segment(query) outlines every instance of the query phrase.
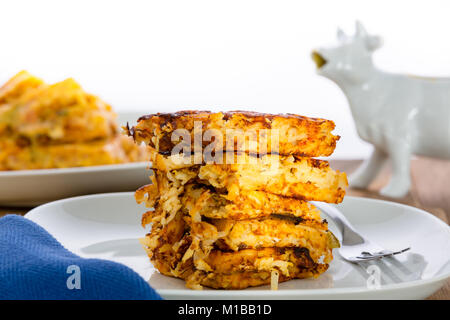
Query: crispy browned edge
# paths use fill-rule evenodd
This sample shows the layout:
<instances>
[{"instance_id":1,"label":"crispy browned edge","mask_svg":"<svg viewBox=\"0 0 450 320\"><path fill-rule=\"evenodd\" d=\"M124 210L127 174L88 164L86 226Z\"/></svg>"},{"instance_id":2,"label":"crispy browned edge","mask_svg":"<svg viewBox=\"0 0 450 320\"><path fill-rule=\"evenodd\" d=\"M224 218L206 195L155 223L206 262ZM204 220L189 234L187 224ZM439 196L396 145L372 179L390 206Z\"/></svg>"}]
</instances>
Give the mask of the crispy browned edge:
<instances>
[{"instance_id":1,"label":"crispy browned edge","mask_svg":"<svg viewBox=\"0 0 450 320\"><path fill-rule=\"evenodd\" d=\"M270 128L269 124L264 120L268 119L272 119L276 117L280 117L288 119L293 118L298 119L302 121L315 122L319 123L319 124L332 121L320 118L315 118L303 116L295 114L288 113L282 114L273 114L250 111L235 110L233 111L223 112L223 119L227 120L236 114L251 118L253 122L260 122L269 128ZM157 117L164 120L160 124L160 126L173 122L174 120L184 116L201 115L203 114L208 115L214 114L215 113L207 110L198 111L200 110L185 110L172 113L157 113L145 115L141 116L137 121L138 122L145 120L149 120L155 117ZM127 130L130 135L134 137L135 133L135 127L130 127L127 122ZM337 141L340 137L338 135Z\"/></svg>"},{"instance_id":2,"label":"crispy browned edge","mask_svg":"<svg viewBox=\"0 0 450 320\"><path fill-rule=\"evenodd\" d=\"M266 119L272 119L276 117L291 118L295 118L304 121L311 121L320 123L329 122L330 120L319 118L312 118L295 114L288 113L282 114L273 114L256 112L252 111L234 110L235 111L220 112L224 114L223 120L227 120L236 114L241 115L248 117L254 118L254 122L265 122ZM206 114L210 115L216 113L206 110L202 111L194 110L185 110L172 113L158 113L141 116L138 120L138 122L142 120L148 120L155 116L165 119L167 123L175 119L183 116L194 115Z\"/></svg>"}]
</instances>

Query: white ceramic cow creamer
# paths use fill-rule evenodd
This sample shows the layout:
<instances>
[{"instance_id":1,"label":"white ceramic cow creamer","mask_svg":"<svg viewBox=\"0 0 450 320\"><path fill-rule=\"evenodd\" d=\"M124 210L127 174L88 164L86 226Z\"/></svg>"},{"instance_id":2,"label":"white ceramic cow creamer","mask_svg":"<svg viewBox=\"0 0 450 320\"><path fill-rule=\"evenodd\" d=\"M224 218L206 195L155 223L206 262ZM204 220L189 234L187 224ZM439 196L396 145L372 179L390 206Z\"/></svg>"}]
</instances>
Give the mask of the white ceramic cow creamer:
<instances>
[{"instance_id":1,"label":"white ceramic cow creamer","mask_svg":"<svg viewBox=\"0 0 450 320\"><path fill-rule=\"evenodd\" d=\"M356 21L356 32L354 36L348 37L338 28L338 42L336 46L317 49L311 54L317 65L317 73L334 81L343 91L347 97L359 136L374 146L373 153L349 179L351 187L366 188L377 175L388 158L391 162L393 173L389 184L381 190L381 194L391 197L402 197L408 193L410 186L410 159L413 154L446 159L450 159L450 78L426 78L400 74L393 74L379 70L373 64L372 53L382 45L381 37L369 35L360 23Z\"/></svg>"}]
</instances>

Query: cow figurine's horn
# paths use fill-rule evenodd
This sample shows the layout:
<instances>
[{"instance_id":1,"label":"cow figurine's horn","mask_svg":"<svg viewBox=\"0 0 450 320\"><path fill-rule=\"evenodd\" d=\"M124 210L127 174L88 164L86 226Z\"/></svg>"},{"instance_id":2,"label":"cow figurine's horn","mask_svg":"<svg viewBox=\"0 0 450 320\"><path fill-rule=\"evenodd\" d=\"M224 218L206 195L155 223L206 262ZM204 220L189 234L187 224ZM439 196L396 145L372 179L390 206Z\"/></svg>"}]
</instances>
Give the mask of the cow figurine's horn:
<instances>
[{"instance_id":1,"label":"cow figurine's horn","mask_svg":"<svg viewBox=\"0 0 450 320\"><path fill-rule=\"evenodd\" d=\"M355 23L355 24L356 34L355 32L356 37L366 37L368 34L361 22L357 20Z\"/></svg>"}]
</instances>

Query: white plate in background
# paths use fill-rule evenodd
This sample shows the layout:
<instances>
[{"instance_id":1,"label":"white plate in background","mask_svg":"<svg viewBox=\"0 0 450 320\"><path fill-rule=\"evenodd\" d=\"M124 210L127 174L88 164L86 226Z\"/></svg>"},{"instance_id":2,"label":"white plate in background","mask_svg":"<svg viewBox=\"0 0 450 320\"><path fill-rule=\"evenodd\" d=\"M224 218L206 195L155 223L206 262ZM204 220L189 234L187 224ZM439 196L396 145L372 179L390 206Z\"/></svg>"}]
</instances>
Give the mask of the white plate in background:
<instances>
[{"instance_id":1,"label":"white plate in background","mask_svg":"<svg viewBox=\"0 0 450 320\"><path fill-rule=\"evenodd\" d=\"M0 206L7 207L24 207L35 206L44 203L73 196L108 192L131 191L135 190L141 186L149 183L149 176L152 172L147 169L149 163L145 162L138 162L136 163L69 168L32 170L4 171L0 171Z\"/></svg>"},{"instance_id":2,"label":"white plate in background","mask_svg":"<svg viewBox=\"0 0 450 320\"><path fill-rule=\"evenodd\" d=\"M392 258L387 258L373 263L380 272L381 287L377 290L374 281L377 276L370 264L363 266L351 264L341 259L335 249L335 257L328 270L317 279L292 280L279 284L279 291L271 291L268 286L250 288L243 290L212 290L208 289L197 291L185 288L184 281L159 274L149 261L138 240L147 233L140 225L141 215L147 208L136 204L132 193L110 193L85 196L62 200L46 204L30 211L26 217L40 225L49 232L69 250L82 257L107 259L127 265L147 280L165 299L420 299L428 297L442 286L450 275L450 227L437 218L426 212L409 206L385 201L353 197L348 197L338 206L358 231L388 249L411 247L410 251ZM341 235L331 220L325 216L330 223L330 229L341 239Z\"/></svg>"},{"instance_id":3,"label":"white plate in background","mask_svg":"<svg viewBox=\"0 0 450 320\"><path fill-rule=\"evenodd\" d=\"M148 177L152 172L147 170L148 164L147 162L121 164L66 168L32 170L0 171L0 206L23 207L34 206L51 201L81 195L97 193L127 191L132 191L145 184L149 183ZM129 122L132 126L139 117L140 113L130 112L128 113L118 113L118 121L121 126Z\"/></svg>"}]
</instances>

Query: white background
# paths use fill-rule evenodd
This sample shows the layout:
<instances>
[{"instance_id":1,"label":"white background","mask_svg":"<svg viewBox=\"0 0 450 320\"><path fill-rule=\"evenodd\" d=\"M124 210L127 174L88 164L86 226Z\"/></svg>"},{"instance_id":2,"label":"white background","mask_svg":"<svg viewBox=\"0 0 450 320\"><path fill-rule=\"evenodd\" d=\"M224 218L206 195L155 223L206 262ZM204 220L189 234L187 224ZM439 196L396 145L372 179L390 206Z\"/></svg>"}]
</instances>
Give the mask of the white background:
<instances>
[{"instance_id":1,"label":"white background","mask_svg":"<svg viewBox=\"0 0 450 320\"><path fill-rule=\"evenodd\" d=\"M360 19L370 33L382 35L386 44L375 55L375 62L380 68L391 71L433 76L450 76L450 1L331 1L327 0L313 1L192 1L79 1L0 1L0 81L4 81L21 69L25 69L49 82L58 81L72 76L87 90L100 96L118 111L138 111L142 113L165 112L188 108L219 110L244 109L275 113L288 112L331 119L337 123L336 132L342 136L335 153L335 158L358 158L367 156L371 148L356 136L346 99L337 86L327 79L317 76L309 54L314 47L333 43L337 26L341 26L349 33L354 33L354 19Z\"/></svg>"}]
</instances>

